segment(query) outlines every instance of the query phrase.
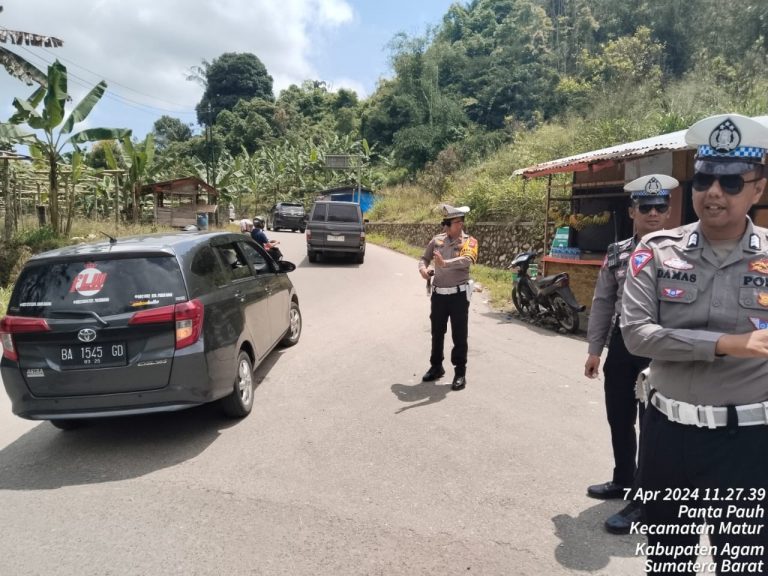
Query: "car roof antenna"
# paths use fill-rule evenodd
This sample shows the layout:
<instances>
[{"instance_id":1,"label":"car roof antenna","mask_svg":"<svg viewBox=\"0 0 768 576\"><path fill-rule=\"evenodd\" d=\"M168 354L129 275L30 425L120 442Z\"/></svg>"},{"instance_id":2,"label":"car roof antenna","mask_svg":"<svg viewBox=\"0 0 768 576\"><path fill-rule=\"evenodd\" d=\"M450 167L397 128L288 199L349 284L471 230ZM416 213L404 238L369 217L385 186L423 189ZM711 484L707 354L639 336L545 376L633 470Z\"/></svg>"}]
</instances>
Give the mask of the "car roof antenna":
<instances>
[{"instance_id":1,"label":"car roof antenna","mask_svg":"<svg viewBox=\"0 0 768 576\"><path fill-rule=\"evenodd\" d=\"M100 233L108 237L109 239L109 243L111 244L115 244L117 243L117 239L109 234L105 233L107 232L100 231Z\"/></svg>"}]
</instances>

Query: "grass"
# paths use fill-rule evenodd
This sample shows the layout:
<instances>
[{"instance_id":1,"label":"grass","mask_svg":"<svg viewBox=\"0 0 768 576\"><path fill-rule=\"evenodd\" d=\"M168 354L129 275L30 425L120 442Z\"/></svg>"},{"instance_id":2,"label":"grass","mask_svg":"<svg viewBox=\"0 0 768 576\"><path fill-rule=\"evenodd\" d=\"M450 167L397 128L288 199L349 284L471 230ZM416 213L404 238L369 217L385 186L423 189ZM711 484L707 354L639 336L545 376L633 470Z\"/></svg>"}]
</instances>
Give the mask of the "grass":
<instances>
[{"instance_id":1,"label":"grass","mask_svg":"<svg viewBox=\"0 0 768 576\"><path fill-rule=\"evenodd\" d=\"M511 310L511 290L512 274L510 270L505 270L474 264L471 268L471 276L482 288L482 293L492 308L501 311ZM416 259L420 258L423 252L423 248L414 247L399 239L392 239L380 234L366 234L366 240L374 244L386 247Z\"/></svg>"}]
</instances>

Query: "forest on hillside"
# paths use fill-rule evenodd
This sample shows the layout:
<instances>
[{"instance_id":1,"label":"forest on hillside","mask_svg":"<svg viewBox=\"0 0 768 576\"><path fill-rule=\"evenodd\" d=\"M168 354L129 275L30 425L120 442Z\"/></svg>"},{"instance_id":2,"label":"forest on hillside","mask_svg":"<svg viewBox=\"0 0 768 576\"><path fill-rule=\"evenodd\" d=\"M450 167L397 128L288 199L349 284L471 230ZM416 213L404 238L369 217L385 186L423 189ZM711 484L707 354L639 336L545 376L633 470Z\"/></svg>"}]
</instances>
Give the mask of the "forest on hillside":
<instances>
[{"instance_id":1,"label":"forest on hillside","mask_svg":"<svg viewBox=\"0 0 768 576\"><path fill-rule=\"evenodd\" d=\"M385 200L373 212L382 219L424 218L430 205L443 198L473 205L473 217L511 218L537 204L537 190L509 178L516 167L681 129L708 114L729 111L750 115L767 114L768 2L744 1L735 8L718 0L476 0L453 3L438 25L417 36L397 35L389 43L392 71L365 100L346 88L335 91L321 80L309 80L274 94L272 76L256 54L228 53L190 68L189 78L206 88L197 108L200 135L175 117L163 116L143 143L124 137L98 142L83 152L82 164L89 170L124 167L134 180L120 183L130 192L140 182L167 180L194 174L217 186L243 213L256 213L277 200L306 200L324 188L356 182L384 194ZM355 170L328 170L325 156L344 153L353 157ZM56 162L72 163L72 153L61 152ZM0 139L12 140L11 131L0 129ZM18 114L10 122L22 125L24 117Z\"/></svg>"}]
</instances>

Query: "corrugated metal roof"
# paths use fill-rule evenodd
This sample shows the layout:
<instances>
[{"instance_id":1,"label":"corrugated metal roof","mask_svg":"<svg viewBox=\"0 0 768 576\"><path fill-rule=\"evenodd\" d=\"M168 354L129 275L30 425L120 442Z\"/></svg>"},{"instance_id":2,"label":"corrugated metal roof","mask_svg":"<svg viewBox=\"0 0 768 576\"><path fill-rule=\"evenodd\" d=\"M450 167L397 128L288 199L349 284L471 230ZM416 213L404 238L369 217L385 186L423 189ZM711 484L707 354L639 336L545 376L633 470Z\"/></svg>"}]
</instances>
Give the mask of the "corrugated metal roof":
<instances>
[{"instance_id":1,"label":"corrugated metal roof","mask_svg":"<svg viewBox=\"0 0 768 576\"><path fill-rule=\"evenodd\" d=\"M684 138L685 130L601 149L534 165L529 167L516 170L513 174L530 178L557 173L586 171L591 166L602 167L606 164L611 164L620 159L629 159L646 155L652 152L660 152L687 148Z\"/></svg>"},{"instance_id":2,"label":"corrugated metal roof","mask_svg":"<svg viewBox=\"0 0 768 576\"><path fill-rule=\"evenodd\" d=\"M636 141L546 162L513 171L513 175L520 175L530 178L557 173L587 171L590 167L599 169L616 163L617 160L625 160L645 156L651 153L678 150L689 148L684 139L686 129ZM758 116L753 118L768 125L768 116Z\"/></svg>"}]
</instances>

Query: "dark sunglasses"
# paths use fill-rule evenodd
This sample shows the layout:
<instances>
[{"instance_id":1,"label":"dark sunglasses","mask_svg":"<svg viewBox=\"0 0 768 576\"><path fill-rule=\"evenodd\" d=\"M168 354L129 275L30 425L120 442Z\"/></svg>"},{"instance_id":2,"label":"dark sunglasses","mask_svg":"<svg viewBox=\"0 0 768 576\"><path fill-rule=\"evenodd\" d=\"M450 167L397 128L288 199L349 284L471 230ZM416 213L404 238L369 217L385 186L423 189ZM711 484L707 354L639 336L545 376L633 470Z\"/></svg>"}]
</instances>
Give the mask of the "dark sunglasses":
<instances>
[{"instance_id":1,"label":"dark sunglasses","mask_svg":"<svg viewBox=\"0 0 768 576\"><path fill-rule=\"evenodd\" d=\"M650 213L652 209L655 209L657 213L662 214L666 213L669 209L669 204L651 204L649 205L638 205L637 209L640 213L645 215Z\"/></svg>"},{"instance_id":2,"label":"dark sunglasses","mask_svg":"<svg viewBox=\"0 0 768 576\"><path fill-rule=\"evenodd\" d=\"M745 184L755 182L761 180L764 176L749 180L745 180L741 175L714 175L695 172L693 178L692 185L694 190L701 192L706 191L712 186L716 179L724 193L731 195L737 195L742 191Z\"/></svg>"}]
</instances>

